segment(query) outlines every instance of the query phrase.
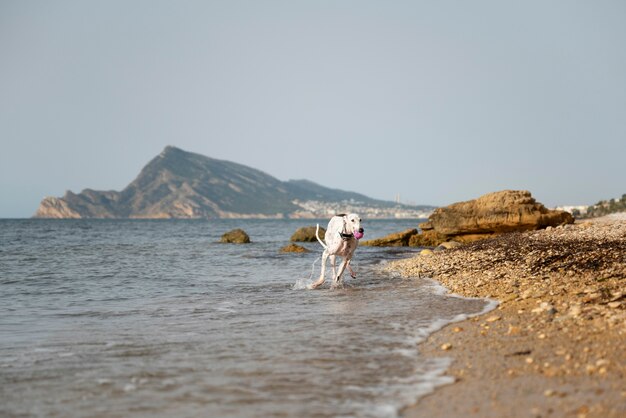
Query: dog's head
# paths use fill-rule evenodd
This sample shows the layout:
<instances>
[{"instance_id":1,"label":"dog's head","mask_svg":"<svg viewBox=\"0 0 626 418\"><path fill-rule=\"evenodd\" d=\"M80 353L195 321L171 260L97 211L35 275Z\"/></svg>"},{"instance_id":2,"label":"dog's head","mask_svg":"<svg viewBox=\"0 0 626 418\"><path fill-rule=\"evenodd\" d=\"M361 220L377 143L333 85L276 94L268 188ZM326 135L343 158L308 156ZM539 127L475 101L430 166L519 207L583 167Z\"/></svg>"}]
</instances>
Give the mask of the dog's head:
<instances>
[{"instance_id":1,"label":"dog's head","mask_svg":"<svg viewBox=\"0 0 626 418\"><path fill-rule=\"evenodd\" d=\"M364 235L364 230L361 226L361 219L358 214L353 213L345 215L346 221L346 233L352 233L357 240L362 238Z\"/></svg>"}]
</instances>

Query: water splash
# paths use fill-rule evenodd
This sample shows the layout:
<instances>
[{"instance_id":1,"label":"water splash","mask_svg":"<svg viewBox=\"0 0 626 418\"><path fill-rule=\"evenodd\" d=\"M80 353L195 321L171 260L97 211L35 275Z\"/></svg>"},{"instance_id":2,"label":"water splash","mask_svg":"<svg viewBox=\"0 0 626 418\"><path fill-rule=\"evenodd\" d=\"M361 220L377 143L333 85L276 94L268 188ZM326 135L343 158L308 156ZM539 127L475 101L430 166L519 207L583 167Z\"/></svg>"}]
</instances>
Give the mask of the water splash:
<instances>
[{"instance_id":1,"label":"water splash","mask_svg":"<svg viewBox=\"0 0 626 418\"><path fill-rule=\"evenodd\" d=\"M312 278L315 271L315 267L316 263L320 260L320 257L317 257L313 262L311 266L311 272L308 278L298 278L291 288L294 290L303 290L310 289L311 286L313 282Z\"/></svg>"}]
</instances>

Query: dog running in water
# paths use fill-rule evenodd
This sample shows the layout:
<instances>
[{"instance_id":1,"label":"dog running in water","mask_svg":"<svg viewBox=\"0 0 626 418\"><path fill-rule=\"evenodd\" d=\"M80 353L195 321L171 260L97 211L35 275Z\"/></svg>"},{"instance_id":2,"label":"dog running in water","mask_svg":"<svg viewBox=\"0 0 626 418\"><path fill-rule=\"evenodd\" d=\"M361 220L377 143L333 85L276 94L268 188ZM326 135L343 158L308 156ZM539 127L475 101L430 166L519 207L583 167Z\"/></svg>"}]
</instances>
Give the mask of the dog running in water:
<instances>
[{"instance_id":1,"label":"dog running in water","mask_svg":"<svg viewBox=\"0 0 626 418\"><path fill-rule=\"evenodd\" d=\"M345 269L349 270L351 276L355 278L356 274L350 265L352 257L358 245L358 240L364 236L364 230L361 226L361 218L356 214L352 213L350 214L340 214L332 217L329 221L325 236L325 243L319 238L319 224L317 224L316 235L317 239L324 248L322 258L321 273L319 279L309 286L310 289L314 289L322 285L325 281L325 274L326 260L330 258L333 275L333 282L332 287L337 286ZM335 262L336 256L340 256L343 260L339 267L338 274L336 271Z\"/></svg>"}]
</instances>

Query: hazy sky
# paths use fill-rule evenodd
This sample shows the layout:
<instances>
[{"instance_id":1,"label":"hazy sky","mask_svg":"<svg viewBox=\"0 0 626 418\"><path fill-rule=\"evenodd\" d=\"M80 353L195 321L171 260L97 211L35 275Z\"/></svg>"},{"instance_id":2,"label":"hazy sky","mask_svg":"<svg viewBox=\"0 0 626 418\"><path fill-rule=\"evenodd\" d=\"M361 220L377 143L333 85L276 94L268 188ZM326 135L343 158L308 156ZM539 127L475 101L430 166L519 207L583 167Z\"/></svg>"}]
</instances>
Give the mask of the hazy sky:
<instances>
[{"instance_id":1,"label":"hazy sky","mask_svg":"<svg viewBox=\"0 0 626 418\"><path fill-rule=\"evenodd\" d=\"M396 194L413 203L444 205L501 189L528 189L545 205L586 204L626 194L626 1L297 1L62 1L0 0L0 217L31 217L43 196L62 196L67 189L121 190L136 177L142 167L167 145L252 166L282 180L306 178L325 186L359 192L377 198L393 200Z\"/></svg>"}]
</instances>

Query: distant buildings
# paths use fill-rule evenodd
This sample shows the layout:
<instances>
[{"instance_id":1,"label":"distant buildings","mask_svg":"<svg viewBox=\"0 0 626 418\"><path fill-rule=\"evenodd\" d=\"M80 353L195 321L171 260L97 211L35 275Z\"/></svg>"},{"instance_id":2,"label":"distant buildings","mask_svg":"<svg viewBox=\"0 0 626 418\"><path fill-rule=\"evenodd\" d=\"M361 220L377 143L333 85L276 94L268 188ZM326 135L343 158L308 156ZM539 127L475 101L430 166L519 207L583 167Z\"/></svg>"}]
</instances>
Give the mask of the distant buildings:
<instances>
[{"instance_id":1,"label":"distant buildings","mask_svg":"<svg viewBox=\"0 0 626 418\"><path fill-rule=\"evenodd\" d=\"M568 212L575 216L585 215L587 212L589 206L583 205L578 205L576 206L563 206L555 207L556 210L563 210Z\"/></svg>"},{"instance_id":2,"label":"distant buildings","mask_svg":"<svg viewBox=\"0 0 626 418\"><path fill-rule=\"evenodd\" d=\"M427 218L433 211L434 207L413 207L406 205L399 204L395 206L383 207L378 207L355 201L328 202L311 200L307 201L301 201L295 200L292 202L303 209L290 216L293 218L324 218L331 217L339 213L357 213L364 218L373 219L390 219L399 218L420 219Z\"/></svg>"}]
</instances>

